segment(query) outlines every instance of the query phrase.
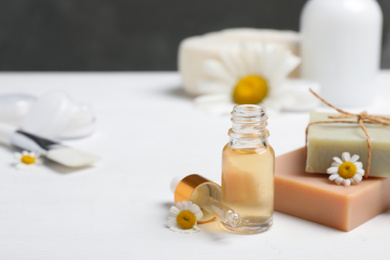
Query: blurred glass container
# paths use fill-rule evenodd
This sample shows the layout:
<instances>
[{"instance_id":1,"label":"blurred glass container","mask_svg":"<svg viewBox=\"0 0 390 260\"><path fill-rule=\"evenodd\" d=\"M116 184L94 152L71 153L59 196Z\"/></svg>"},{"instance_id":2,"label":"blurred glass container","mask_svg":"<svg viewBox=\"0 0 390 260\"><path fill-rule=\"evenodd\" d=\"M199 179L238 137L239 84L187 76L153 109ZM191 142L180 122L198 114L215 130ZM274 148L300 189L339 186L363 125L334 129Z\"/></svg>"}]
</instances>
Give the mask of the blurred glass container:
<instances>
[{"instance_id":1,"label":"blurred glass container","mask_svg":"<svg viewBox=\"0 0 390 260\"><path fill-rule=\"evenodd\" d=\"M0 95L0 122L8 124L15 126L19 126L25 117L32 104L37 100L34 96L28 94L12 93L6 94Z\"/></svg>"},{"instance_id":2,"label":"blurred glass container","mask_svg":"<svg viewBox=\"0 0 390 260\"><path fill-rule=\"evenodd\" d=\"M380 66L381 39L383 18L381 9L376 0L309 0L304 6L301 16L301 23L302 43L301 47L302 65L301 69L302 77L319 82L321 86L321 96L334 105L344 107L369 105L375 98L375 82Z\"/></svg>"},{"instance_id":3,"label":"blurred glass container","mask_svg":"<svg viewBox=\"0 0 390 260\"><path fill-rule=\"evenodd\" d=\"M38 98L30 107L21 125L21 129L34 134L48 138L57 139L65 139L80 138L88 136L94 131L96 123L95 122L95 118L91 107L85 104L80 104L75 102L65 93L54 91L46 93Z\"/></svg>"}]
</instances>

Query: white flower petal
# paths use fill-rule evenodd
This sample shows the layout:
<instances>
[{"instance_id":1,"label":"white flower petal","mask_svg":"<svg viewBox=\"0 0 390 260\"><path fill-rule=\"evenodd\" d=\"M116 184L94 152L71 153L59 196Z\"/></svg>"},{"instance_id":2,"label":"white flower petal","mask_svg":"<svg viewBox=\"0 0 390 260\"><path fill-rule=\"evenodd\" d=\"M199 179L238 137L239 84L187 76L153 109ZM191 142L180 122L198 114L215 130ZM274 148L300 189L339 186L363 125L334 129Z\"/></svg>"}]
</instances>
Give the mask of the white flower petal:
<instances>
[{"instance_id":1,"label":"white flower petal","mask_svg":"<svg viewBox=\"0 0 390 260\"><path fill-rule=\"evenodd\" d=\"M343 184L346 186L350 186L351 184L351 180L349 179L344 179Z\"/></svg>"},{"instance_id":2,"label":"white flower petal","mask_svg":"<svg viewBox=\"0 0 390 260\"><path fill-rule=\"evenodd\" d=\"M337 174L333 174L329 176L329 180L333 181L340 176Z\"/></svg>"},{"instance_id":3,"label":"white flower petal","mask_svg":"<svg viewBox=\"0 0 390 260\"><path fill-rule=\"evenodd\" d=\"M336 184L341 185L339 184L343 183L344 179L342 177L338 176L337 177L335 180Z\"/></svg>"},{"instance_id":4,"label":"white flower petal","mask_svg":"<svg viewBox=\"0 0 390 260\"><path fill-rule=\"evenodd\" d=\"M363 177L364 176L360 175L356 174L353 178L354 182L358 183L358 182L362 181Z\"/></svg>"},{"instance_id":5,"label":"white flower petal","mask_svg":"<svg viewBox=\"0 0 390 260\"><path fill-rule=\"evenodd\" d=\"M363 165L362 162L354 162L354 164L358 170L361 169L363 169Z\"/></svg>"},{"instance_id":6,"label":"white flower petal","mask_svg":"<svg viewBox=\"0 0 390 260\"><path fill-rule=\"evenodd\" d=\"M243 58L245 62L245 72L248 74L257 74L257 55L254 55L254 51L255 45L251 44L242 44L242 52Z\"/></svg>"},{"instance_id":7,"label":"white flower petal","mask_svg":"<svg viewBox=\"0 0 390 260\"><path fill-rule=\"evenodd\" d=\"M333 174L338 173L338 167L331 167L327 169L327 173L329 174Z\"/></svg>"},{"instance_id":8,"label":"white flower petal","mask_svg":"<svg viewBox=\"0 0 390 260\"><path fill-rule=\"evenodd\" d=\"M179 210L176 206L172 206L170 209L170 213L176 215L182 210Z\"/></svg>"},{"instance_id":9,"label":"white flower petal","mask_svg":"<svg viewBox=\"0 0 390 260\"><path fill-rule=\"evenodd\" d=\"M35 165L42 165L42 161L41 158L37 157L36 159L35 157Z\"/></svg>"},{"instance_id":10,"label":"white flower petal","mask_svg":"<svg viewBox=\"0 0 390 260\"><path fill-rule=\"evenodd\" d=\"M276 46L272 46L268 45L267 50L267 57L266 55L267 63L267 71L265 75L269 78L274 82L278 82L280 84L283 79L287 77L287 76L300 62L300 58L293 55L290 51L282 50L280 48L276 48Z\"/></svg>"},{"instance_id":11,"label":"white flower petal","mask_svg":"<svg viewBox=\"0 0 390 260\"><path fill-rule=\"evenodd\" d=\"M189 209L188 210L190 211L195 215L200 209L198 205L191 203L193 204L189 205Z\"/></svg>"},{"instance_id":12,"label":"white flower petal","mask_svg":"<svg viewBox=\"0 0 390 260\"><path fill-rule=\"evenodd\" d=\"M227 69L223 66L221 62L216 60L206 60L203 65L204 66L204 70L206 74L213 78L217 79L220 81L224 82L229 85L233 85L237 79L232 76Z\"/></svg>"},{"instance_id":13,"label":"white flower petal","mask_svg":"<svg viewBox=\"0 0 390 260\"><path fill-rule=\"evenodd\" d=\"M190 201L184 201L180 202L182 203L182 210L189 210L189 205L190 207L191 203Z\"/></svg>"},{"instance_id":14,"label":"white flower petal","mask_svg":"<svg viewBox=\"0 0 390 260\"><path fill-rule=\"evenodd\" d=\"M349 161L350 161L351 157L349 152L343 152L342 154L342 158L344 162Z\"/></svg>"},{"instance_id":15,"label":"white flower petal","mask_svg":"<svg viewBox=\"0 0 390 260\"><path fill-rule=\"evenodd\" d=\"M361 168L358 168L357 170L357 174L363 176L365 174L365 170Z\"/></svg>"},{"instance_id":16,"label":"white flower petal","mask_svg":"<svg viewBox=\"0 0 390 260\"><path fill-rule=\"evenodd\" d=\"M337 162L337 164L338 162L340 166L343 162L339 157L333 157L333 160Z\"/></svg>"},{"instance_id":17,"label":"white flower petal","mask_svg":"<svg viewBox=\"0 0 390 260\"><path fill-rule=\"evenodd\" d=\"M353 164L354 163L357 162L360 157L359 155L355 154L354 154L350 160Z\"/></svg>"},{"instance_id":18,"label":"white flower petal","mask_svg":"<svg viewBox=\"0 0 390 260\"><path fill-rule=\"evenodd\" d=\"M189 208L189 209L195 216L197 220L199 220L203 217L203 213L199 206L195 204L192 203Z\"/></svg>"},{"instance_id":19,"label":"white flower petal","mask_svg":"<svg viewBox=\"0 0 390 260\"><path fill-rule=\"evenodd\" d=\"M265 42L263 42L263 51L259 57L259 62L262 63L262 71L263 75L267 78L271 78L276 66L280 62L280 58L278 54L277 55L277 50L274 45L265 44Z\"/></svg>"},{"instance_id":20,"label":"white flower petal","mask_svg":"<svg viewBox=\"0 0 390 260\"><path fill-rule=\"evenodd\" d=\"M197 221L201 220L203 216L203 213L200 209L199 212L198 210L196 214L195 214Z\"/></svg>"},{"instance_id":21,"label":"white flower petal","mask_svg":"<svg viewBox=\"0 0 390 260\"><path fill-rule=\"evenodd\" d=\"M332 162L331 166L334 167L340 168L339 167L341 164L337 162Z\"/></svg>"},{"instance_id":22,"label":"white flower petal","mask_svg":"<svg viewBox=\"0 0 390 260\"><path fill-rule=\"evenodd\" d=\"M183 229L176 225L172 225L174 226L171 226L168 228L172 231L184 234L192 234L197 233L201 230L195 225L193 228L189 229Z\"/></svg>"},{"instance_id":23,"label":"white flower petal","mask_svg":"<svg viewBox=\"0 0 390 260\"><path fill-rule=\"evenodd\" d=\"M279 67L278 73L278 77L282 79L283 78L287 77L290 72L291 72L300 64L301 60L300 58L295 56L290 52L286 52L282 54L279 54L283 57L281 57L284 61L282 66Z\"/></svg>"},{"instance_id":24,"label":"white flower petal","mask_svg":"<svg viewBox=\"0 0 390 260\"><path fill-rule=\"evenodd\" d=\"M208 80L204 79L197 82L199 92L206 94L209 94L222 93L227 95L231 95L232 88L231 85L226 83L226 82L214 80Z\"/></svg>"},{"instance_id":25,"label":"white flower petal","mask_svg":"<svg viewBox=\"0 0 390 260\"><path fill-rule=\"evenodd\" d=\"M178 211L182 211L184 208L183 204L181 203L183 202L178 202L174 205L180 210Z\"/></svg>"},{"instance_id":26,"label":"white flower petal","mask_svg":"<svg viewBox=\"0 0 390 260\"><path fill-rule=\"evenodd\" d=\"M239 53L235 50L230 50L232 51L228 51L222 52L220 56L226 68L229 72L235 79L239 79L245 76L245 72L243 67L242 64L241 58L241 54Z\"/></svg>"},{"instance_id":27,"label":"white flower petal","mask_svg":"<svg viewBox=\"0 0 390 260\"><path fill-rule=\"evenodd\" d=\"M254 56L256 57L255 62L255 67L257 68L256 73L257 74L264 76L265 75L265 71L267 67L267 65L265 61L264 60L263 56L265 52L265 43L264 40L261 44L257 45L254 46Z\"/></svg>"},{"instance_id":28,"label":"white flower petal","mask_svg":"<svg viewBox=\"0 0 390 260\"><path fill-rule=\"evenodd\" d=\"M170 227L178 224L177 223L176 217L169 217L167 222L167 226Z\"/></svg>"},{"instance_id":29,"label":"white flower petal","mask_svg":"<svg viewBox=\"0 0 390 260\"><path fill-rule=\"evenodd\" d=\"M22 163L17 163L16 165L15 163L15 168L19 170L21 170L26 169L26 165Z\"/></svg>"}]
</instances>

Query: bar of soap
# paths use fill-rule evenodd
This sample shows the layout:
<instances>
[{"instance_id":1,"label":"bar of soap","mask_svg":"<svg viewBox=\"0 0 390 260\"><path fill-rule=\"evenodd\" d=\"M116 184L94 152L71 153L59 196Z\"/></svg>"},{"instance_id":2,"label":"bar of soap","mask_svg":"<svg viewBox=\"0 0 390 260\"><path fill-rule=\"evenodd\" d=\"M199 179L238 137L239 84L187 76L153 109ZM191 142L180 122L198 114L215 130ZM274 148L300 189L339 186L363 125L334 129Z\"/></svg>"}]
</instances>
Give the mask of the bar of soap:
<instances>
[{"instance_id":1,"label":"bar of soap","mask_svg":"<svg viewBox=\"0 0 390 260\"><path fill-rule=\"evenodd\" d=\"M366 137L362 129L358 124L339 123L325 123L310 126L308 134L308 146L306 167L306 171L312 173L326 173L327 168L331 167L332 158L336 156L340 158L343 152L349 152L351 155L358 154L365 170L367 165L367 154L368 150L367 146ZM370 176L381 177L390 177L390 126L375 125L371 124L366 124L367 129L371 136L372 146L372 152ZM329 113L312 112L310 115L310 122L333 120L328 118ZM355 121L358 119L349 119L349 121Z\"/></svg>"},{"instance_id":2,"label":"bar of soap","mask_svg":"<svg viewBox=\"0 0 390 260\"><path fill-rule=\"evenodd\" d=\"M383 178L371 177L362 181L358 184L347 187L338 185L328 180L328 175L305 173L305 152L303 148L291 152L277 157L275 167L275 210L284 213L321 224L344 231L349 231L355 228L374 217L390 209L390 178Z\"/></svg>"},{"instance_id":3,"label":"bar of soap","mask_svg":"<svg viewBox=\"0 0 390 260\"><path fill-rule=\"evenodd\" d=\"M291 31L283 31L264 29L237 28L235 29L230 29L214 32L199 36L195 36L184 39L180 44L178 54L178 68L182 78L182 83L185 91L193 95L208 94L198 88L198 81L207 77L203 69L203 64L206 59L219 59L219 54L221 50L230 49L238 49L242 42L257 42L259 43L263 40L269 43L275 44L283 48L291 51L294 55L299 56L299 50L300 38L299 33ZM290 74L290 77L299 77L299 67Z\"/></svg>"}]
</instances>

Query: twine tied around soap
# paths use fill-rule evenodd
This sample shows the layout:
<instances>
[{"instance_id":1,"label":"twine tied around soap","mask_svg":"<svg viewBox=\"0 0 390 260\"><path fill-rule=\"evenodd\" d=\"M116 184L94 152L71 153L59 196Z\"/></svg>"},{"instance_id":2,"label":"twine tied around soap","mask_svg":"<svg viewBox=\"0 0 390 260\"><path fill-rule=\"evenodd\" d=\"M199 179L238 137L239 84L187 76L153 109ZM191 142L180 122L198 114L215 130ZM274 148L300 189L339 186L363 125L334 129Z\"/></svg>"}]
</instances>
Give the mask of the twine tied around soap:
<instances>
[{"instance_id":1,"label":"twine tied around soap","mask_svg":"<svg viewBox=\"0 0 390 260\"><path fill-rule=\"evenodd\" d=\"M358 114L355 114L347 112L334 106L325 100L315 92L311 89L309 89L311 93L323 102L323 103L341 113L340 115L329 115L328 118L331 119L339 119L356 118L358 121L336 120L324 121L320 121L310 122L307 127L306 131L305 150L307 155L308 131L310 126L315 124L330 123L338 123L359 124L359 125L365 134L368 149L367 162L367 169L365 173L364 178L368 178L369 174L370 174L371 160L372 146L371 137L365 125L366 124L374 124L385 125L390 126L390 118L382 116L376 115L371 115L364 111Z\"/></svg>"}]
</instances>

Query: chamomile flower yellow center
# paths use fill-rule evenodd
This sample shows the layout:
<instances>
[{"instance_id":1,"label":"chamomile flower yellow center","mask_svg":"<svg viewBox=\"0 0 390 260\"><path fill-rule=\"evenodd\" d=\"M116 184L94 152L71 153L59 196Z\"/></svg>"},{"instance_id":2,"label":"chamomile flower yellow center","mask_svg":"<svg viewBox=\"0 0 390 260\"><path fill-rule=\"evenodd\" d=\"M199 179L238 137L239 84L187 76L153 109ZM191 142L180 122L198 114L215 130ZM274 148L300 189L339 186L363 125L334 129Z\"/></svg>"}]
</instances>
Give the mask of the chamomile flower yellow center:
<instances>
[{"instance_id":1,"label":"chamomile flower yellow center","mask_svg":"<svg viewBox=\"0 0 390 260\"><path fill-rule=\"evenodd\" d=\"M237 104L257 104L261 102L268 94L269 88L267 81L262 77L258 75L248 75L239 80L233 90L233 101Z\"/></svg>"},{"instance_id":2,"label":"chamomile flower yellow center","mask_svg":"<svg viewBox=\"0 0 390 260\"><path fill-rule=\"evenodd\" d=\"M34 164L35 162L35 158L33 156L27 155L23 155L21 158L21 162L23 162L25 164Z\"/></svg>"},{"instance_id":3,"label":"chamomile flower yellow center","mask_svg":"<svg viewBox=\"0 0 390 260\"><path fill-rule=\"evenodd\" d=\"M348 162L344 162L339 166L338 171L338 173L341 177L345 179L349 179L355 176L357 172L357 169L353 162L346 161Z\"/></svg>"},{"instance_id":4,"label":"chamomile flower yellow center","mask_svg":"<svg viewBox=\"0 0 390 260\"><path fill-rule=\"evenodd\" d=\"M183 229L189 229L193 228L197 221L196 216L189 210L184 210L177 214L177 224Z\"/></svg>"}]
</instances>

